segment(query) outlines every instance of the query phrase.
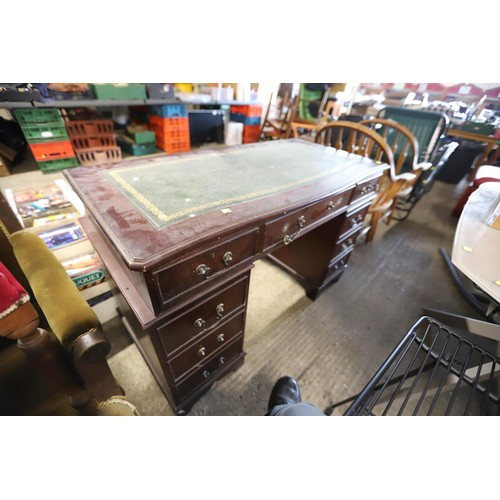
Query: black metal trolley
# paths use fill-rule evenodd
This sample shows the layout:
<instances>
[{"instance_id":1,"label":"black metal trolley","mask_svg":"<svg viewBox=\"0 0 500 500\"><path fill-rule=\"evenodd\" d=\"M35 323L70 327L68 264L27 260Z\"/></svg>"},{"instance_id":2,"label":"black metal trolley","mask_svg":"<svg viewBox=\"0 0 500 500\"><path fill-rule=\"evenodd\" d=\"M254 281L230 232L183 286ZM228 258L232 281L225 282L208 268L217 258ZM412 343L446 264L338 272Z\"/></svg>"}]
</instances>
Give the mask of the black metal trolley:
<instances>
[{"instance_id":1,"label":"black metal trolley","mask_svg":"<svg viewBox=\"0 0 500 500\"><path fill-rule=\"evenodd\" d=\"M498 384L497 370L500 359L467 339L462 335L430 317L424 316L419 319L408 332L347 410L344 415L353 416L384 415L393 416L454 415L500 415L500 399L497 394Z\"/></svg>"}]
</instances>

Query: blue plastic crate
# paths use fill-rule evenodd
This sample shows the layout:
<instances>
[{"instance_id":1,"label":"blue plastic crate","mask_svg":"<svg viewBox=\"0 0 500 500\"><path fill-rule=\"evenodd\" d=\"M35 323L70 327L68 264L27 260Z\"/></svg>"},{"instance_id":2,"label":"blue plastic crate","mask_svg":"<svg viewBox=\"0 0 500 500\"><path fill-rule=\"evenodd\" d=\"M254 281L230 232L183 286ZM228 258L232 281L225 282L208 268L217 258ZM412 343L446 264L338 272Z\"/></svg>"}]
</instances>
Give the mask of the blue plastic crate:
<instances>
[{"instance_id":1,"label":"blue plastic crate","mask_svg":"<svg viewBox=\"0 0 500 500\"><path fill-rule=\"evenodd\" d=\"M165 118L182 118L188 116L187 108L185 104L166 104L160 105L150 106L150 113Z\"/></svg>"},{"instance_id":2,"label":"blue plastic crate","mask_svg":"<svg viewBox=\"0 0 500 500\"><path fill-rule=\"evenodd\" d=\"M233 121L242 123L246 125L260 125L261 121L261 117L258 116L254 117L249 117L245 115L236 113L230 113L230 121Z\"/></svg>"}]
</instances>

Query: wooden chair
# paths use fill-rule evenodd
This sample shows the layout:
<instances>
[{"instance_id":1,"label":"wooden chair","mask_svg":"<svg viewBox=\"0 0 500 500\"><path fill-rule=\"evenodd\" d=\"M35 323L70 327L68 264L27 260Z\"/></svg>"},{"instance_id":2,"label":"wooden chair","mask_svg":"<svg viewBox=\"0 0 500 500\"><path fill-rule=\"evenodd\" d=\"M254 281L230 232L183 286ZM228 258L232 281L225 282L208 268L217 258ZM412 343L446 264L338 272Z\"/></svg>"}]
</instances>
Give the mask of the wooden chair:
<instances>
[{"instance_id":1,"label":"wooden chair","mask_svg":"<svg viewBox=\"0 0 500 500\"><path fill-rule=\"evenodd\" d=\"M381 135L393 152L395 165L395 174L398 175L405 171L408 171L415 174L414 182L407 182L403 190L398 193L396 201L393 206L393 212L390 217L395 219L394 212L398 206L399 200L407 198L410 194L414 185L418 180L422 173L428 170L432 167L432 162L418 162L419 156L419 145L417 140L410 130L403 125L393 120L388 119L376 118L358 122Z\"/></svg>"},{"instance_id":2,"label":"wooden chair","mask_svg":"<svg viewBox=\"0 0 500 500\"><path fill-rule=\"evenodd\" d=\"M331 100L327 102L323 112L321 112L319 118L314 122L303 121L296 119L292 122L291 126L294 139L295 138L299 138L301 129L307 131L314 138L318 130L338 116L340 108L339 104L335 101Z\"/></svg>"},{"instance_id":3,"label":"wooden chair","mask_svg":"<svg viewBox=\"0 0 500 500\"><path fill-rule=\"evenodd\" d=\"M390 167L379 184L376 197L369 209L370 221L369 226L361 232L366 235L366 242L372 241L375 235L378 223L382 220L389 224L394 204L397 200L398 193L414 182L416 177L414 173L404 173L397 175L395 171L395 164L393 152L381 135L367 127L358 123L345 121L337 121L326 125L319 129L316 135L315 142L369 158L379 162L386 162Z\"/></svg>"},{"instance_id":4,"label":"wooden chair","mask_svg":"<svg viewBox=\"0 0 500 500\"><path fill-rule=\"evenodd\" d=\"M298 96L296 96L290 100L287 100L287 96L284 98L278 111L278 117L275 119L270 118L271 111L273 106L272 101L273 95L271 94L267 109L263 119L260 131L260 140L266 140L285 139L290 137L292 132L291 123L297 114L298 104Z\"/></svg>"}]
</instances>

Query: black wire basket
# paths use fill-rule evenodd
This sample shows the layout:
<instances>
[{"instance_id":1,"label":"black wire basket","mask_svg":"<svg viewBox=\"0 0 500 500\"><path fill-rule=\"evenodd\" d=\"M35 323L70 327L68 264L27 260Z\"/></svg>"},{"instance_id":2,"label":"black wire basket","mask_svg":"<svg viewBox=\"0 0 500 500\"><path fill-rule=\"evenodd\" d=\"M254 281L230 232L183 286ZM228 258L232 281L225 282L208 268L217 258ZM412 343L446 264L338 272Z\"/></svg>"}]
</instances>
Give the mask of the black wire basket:
<instances>
[{"instance_id":1,"label":"black wire basket","mask_svg":"<svg viewBox=\"0 0 500 500\"><path fill-rule=\"evenodd\" d=\"M424 316L417 321L344 414L347 415L365 416L369 415L406 416L443 415L459 416L468 415L498 415L500 411L500 401L497 395L498 379L496 372L500 359L476 345L459 333L431 318Z\"/></svg>"}]
</instances>

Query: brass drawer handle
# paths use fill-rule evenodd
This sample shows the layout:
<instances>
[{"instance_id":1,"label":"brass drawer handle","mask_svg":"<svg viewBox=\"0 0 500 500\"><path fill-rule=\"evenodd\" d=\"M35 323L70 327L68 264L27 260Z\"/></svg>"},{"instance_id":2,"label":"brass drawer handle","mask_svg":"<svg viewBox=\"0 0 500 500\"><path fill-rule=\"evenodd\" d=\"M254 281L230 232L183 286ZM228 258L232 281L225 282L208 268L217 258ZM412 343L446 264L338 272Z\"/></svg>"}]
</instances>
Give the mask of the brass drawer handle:
<instances>
[{"instance_id":1,"label":"brass drawer handle","mask_svg":"<svg viewBox=\"0 0 500 500\"><path fill-rule=\"evenodd\" d=\"M336 203L334 201L330 201L327 206L327 209L330 210L336 207Z\"/></svg>"},{"instance_id":2,"label":"brass drawer handle","mask_svg":"<svg viewBox=\"0 0 500 500\"><path fill-rule=\"evenodd\" d=\"M350 222L352 227L353 227L362 222L364 217L363 215L359 215L357 216L352 218Z\"/></svg>"},{"instance_id":3,"label":"brass drawer handle","mask_svg":"<svg viewBox=\"0 0 500 500\"><path fill-rule=\"evenodd\" d=\"M219 366L221 366L225 363L225 359L222 355L219 359Z\"/></svg>"},{"instance_id":4,"label":"brass drawer handle","mask_svg":"<svg viewBox=\"0 0 500 500\"><path fill-rule=\"evenodd\" d=\"M204 347L200 347L197 352L198 356L203 357L206 355L206 348Z\"/></svg>"},{"instance_id":5,"label":"brass drawer handle","mask_svg":"<svg viewBox=\"0 0 500 500\"><path fill-rule=\"evenodd\" d=\"M232 262L233 258L232 252L229 251L224 254L222 259L224 263L224 264L227 268L231 262Z\"/></svg>"},{"instance_id":6,"label":"brass drawer handle","mask_svg":"<svg viewBox=\"0 0 500 500\"><path fill-rule=\"evenodd\" d=\"M206 370L204 370L202 374L205 379L209 377L210 376L210 372Z\"/></svg>"},{"instance_id":7,"label":"brass drawer handle","mask_svg":"<svg viewBox=\"0 0 500 500\"><path fill-rule=\"evenodd\" d=\"M208 278L211 271L211 268L208 266L204 264L201 264L197 266L195 270L196 274L203 277Z\"/></svg>"},{"instance_id":8,"label":"brass drawer handle","mask_svg":"<svg viewBox=\"0 0 500 500\"><path fill-rule=\"evenodd\" d=\"M215 311L217 316L217 320L209 326L208 327L206 322L203 318L199 318L194 321L194 326L200 328L204 331L206 331L212 328L218 324L218 323L222 318L224 313L225 307L223 303L221 303L216 306Z\"/></svg>"},{"instance_id":9,"label":"brass drawer handle","mask_svg":"<svg viewBox=\"0 0 500 500\"><path fill-rule=\"evenodd\" d=\"M222 333L217 336L217 341L221 343L224 342L225 338L223 333Z\"/></svg>"},{"instance_id":10,"label":"brass drawer handle","mask_svg":"<svg viewBox=\"0 0 500 500\"><path fill-rule=\"evenodd\" d=\"M304 216L300 216L296 222L297 226L297 230L293 233L290 235L285 235L283 241L285 245L287 245L294 241L295 237L299 234L300 230L305 226L306 221Z\"/></svg>"},{"instance_id":11,"label":"brass drawer handle","mask_svg":"<svg viewBox=\"0 0 500 500\"><path fill-rule=\"evenodd\" d=\"M361 194L366 194L374 190L375 189L375 185L371 184L370 185L366 185L362 187L361 192Z\"/></svg>"},{"instance_id":12,"label":"brass drawer handle","mask_svg":"<svg viewBox=\"0 0 500 500\"><path fill-rule=\"evenodd\" d=\"M352 244L353 246L353 240L351 238L346 241L347 242L342 243L342 247L343 251L347 250Z\"/></svg>"}]
</instances>

